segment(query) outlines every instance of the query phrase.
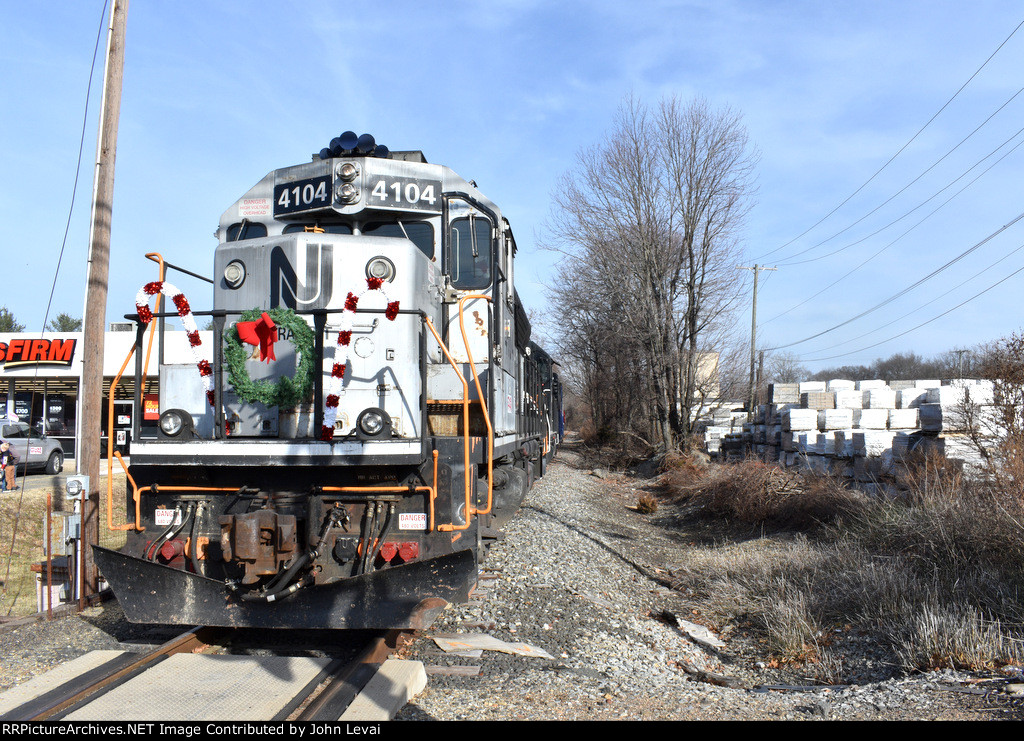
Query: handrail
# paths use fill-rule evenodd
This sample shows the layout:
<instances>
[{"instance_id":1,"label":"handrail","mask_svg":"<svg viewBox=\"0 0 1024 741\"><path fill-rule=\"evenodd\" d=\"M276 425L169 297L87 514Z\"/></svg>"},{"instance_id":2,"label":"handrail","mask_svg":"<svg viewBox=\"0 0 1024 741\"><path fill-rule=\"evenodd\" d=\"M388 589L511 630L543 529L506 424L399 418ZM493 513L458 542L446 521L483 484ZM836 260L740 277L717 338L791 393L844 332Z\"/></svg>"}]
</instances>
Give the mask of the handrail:
<instances>
[{"instance_id":1,"label":"handrail","mask_svg":"<svg viewBox=\"0 0 1024 741\"><path fill-rule=\"evenodd\" d=\"M488 453L487 457L488 475L488 490L487 505L485 509L474 509L475 514L489 514L492 508L493 496L493 442L494 434L483 392L475 366L464 324L464 305L466 301L473 299L482 299L491 302L491 297L481 294L469 294L461 298L459 302L459 322L466 353L479 397L483 418L488 431ZM496 383L495 379L491 378L492 389ZM468 440L468 428L466 432Z\"/></svg>"},{"instance_id":2,"label":"handrail","mask_svg":"<svg viewBox=\"0 0 1024 741\"><path fill-rule=\"evenodd\" d=\"M108 530L115 531L134 529L140 532L146 530L141 525L141 519L139 510L138 491L136 487L134 494L136 498L136 516L134 525L128 523L118 526L113 526L113 457L117 456L124 469L124 464L119 453L114 450L114 435L113 431L115 390L124 372L136 349L136 344L133 344L123 364L111 384L108 398L107 489L107 514Z\"/></svg>"},{"instance_id":3,"label":"handrail","mask_svg":"<svg viewBox=\"0 0 1024 741\"><path fill-rule=\"evenodd\" d=\"M458 526L453 523L449 525L439 525L437 530L445 532L469 529L472 510L471 483L468 474L470 469L469 424L469 388L468 384L428 316L424 314L422 318L425 324L433 335L443 353L452 367L463 386L463 425L464 455L465 505L466 521L463 526Z\"/></svg>"}]
</instances>

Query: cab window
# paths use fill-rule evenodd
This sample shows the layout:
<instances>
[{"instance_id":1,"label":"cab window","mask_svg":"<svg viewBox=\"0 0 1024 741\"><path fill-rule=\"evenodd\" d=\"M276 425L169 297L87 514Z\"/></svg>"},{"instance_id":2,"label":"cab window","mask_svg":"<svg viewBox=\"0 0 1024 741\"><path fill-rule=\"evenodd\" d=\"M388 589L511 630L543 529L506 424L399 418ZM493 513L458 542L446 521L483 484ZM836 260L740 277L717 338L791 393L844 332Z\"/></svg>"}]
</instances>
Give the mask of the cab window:
<instances>
[{"instance_id":1,"label":"cab window","mask_svg":"<svg viewBox=\"0 0 1024 741\"><path fill-rule=\"evenodd\" d=\"M242 240L258 238L267 236L267 228L265 224L257 222L242 221L229 226L227 230L227 241L230 242Z\"/></svg>"},{"instance_id":2,"label":"cab window","mask_svg":"<svg viewBox=\"0 0 1024 741\"><path fill-rule=\"evenodd\" d=\"M329 224L319 224L289 223L283 230L284 234L311 232L317 230L321 233L349 235L353 233L350 225L341 223Z\"/></svg>"},{"instance_id":3,"label":"cab window","mask_svg":"<svg viewBox=\"0 0 1024 741\"><path fill-rule=\"evenodd\" d=\"M488 219L474 215L469 217L456 219L451 222L449 236L450 273L453 286L462 289L483 289L491 284L491 225Z\"/></svg>"},{"instance_id":4,"label":"cab window","mask_svg":"<svg viewBox=\"0 0 1024 741\"><path fill-rule=\"evenodd\" d=\"M418 249L429 258L434 257L434 234L432 225L428 222L412 222L401 221L397 222L375 222L367 223L362 229L362 234L367 235L400 238L406 238L413 242Z\"/></svg>"}]
</instances>

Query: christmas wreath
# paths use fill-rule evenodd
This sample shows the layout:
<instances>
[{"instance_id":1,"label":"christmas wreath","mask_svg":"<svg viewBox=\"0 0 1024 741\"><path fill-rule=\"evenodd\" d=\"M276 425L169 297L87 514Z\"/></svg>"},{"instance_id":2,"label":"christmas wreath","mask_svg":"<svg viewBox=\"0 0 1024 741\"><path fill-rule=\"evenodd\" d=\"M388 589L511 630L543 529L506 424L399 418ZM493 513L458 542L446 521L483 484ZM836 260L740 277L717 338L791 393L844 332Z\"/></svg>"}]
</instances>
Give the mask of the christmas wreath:
<instances>
[{"instance_id":1,"label":"christmas wreath","mask_svg":"<svg viewBox=\"0 0 1024 741\"><path fill-rule=\"evenodd\" d=\"M313 387L315 358L314 348L315 340L314 333L307 323L290 309L275 308L268 311L254 309L244 313L240 321L225 332L225 359L229 372L229 380L239 398L249 402L259 402L267 406L291 407L310 396ZM251 379L246 368L246 364L253 352L243 344L243 339L250 344L259 344L260 359L268 361L275 358L272 347L276 334L276 327L282 327L291 332L291 340L298 355L295 377L282 376L275 382Z\"/></svg>"}]
</instances>

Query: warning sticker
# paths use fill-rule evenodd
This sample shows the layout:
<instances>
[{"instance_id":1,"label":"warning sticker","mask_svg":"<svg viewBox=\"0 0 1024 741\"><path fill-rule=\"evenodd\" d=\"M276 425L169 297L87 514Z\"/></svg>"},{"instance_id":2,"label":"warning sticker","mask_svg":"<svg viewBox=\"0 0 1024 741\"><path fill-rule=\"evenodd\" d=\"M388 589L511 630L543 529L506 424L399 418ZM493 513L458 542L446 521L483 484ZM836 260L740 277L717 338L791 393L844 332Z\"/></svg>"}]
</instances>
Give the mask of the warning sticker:
<instances>
[{"instance_id":1,"label":"warning sticker","mask_svg":"<svg viewBox=\"0 0 1024 741\"><path fill-rule=\"evenodd\" d=\"M157 526L166 526L172 524L172 520L176 524L180 524L181 520L180 515L180 511L167 509L161 509L159 508L154 511L154 521ZM175 513L179 516L175 520Z\"/></svg>"},{"instance_id":2,"label":"warning sticker","mask_svg":"<svg viewBox=\"0 0 1024 741\"><path fill-rule=\"evenodd\" d=\"M242 199L239 204L239 216L243 218L252 218L268 216L271 214L271 199L267 198L251 198L247 199Z\"/></svg>"},{"instance_id":3,"label":"warning sticker","mask_svg":"<svg viewBox=\"0 0 1024 741\"><path fill-rule=\"evenodd\" d=\"M426 530L427 522L425 513L399 513L399 530Z\"/></svg>"}]
</instances>

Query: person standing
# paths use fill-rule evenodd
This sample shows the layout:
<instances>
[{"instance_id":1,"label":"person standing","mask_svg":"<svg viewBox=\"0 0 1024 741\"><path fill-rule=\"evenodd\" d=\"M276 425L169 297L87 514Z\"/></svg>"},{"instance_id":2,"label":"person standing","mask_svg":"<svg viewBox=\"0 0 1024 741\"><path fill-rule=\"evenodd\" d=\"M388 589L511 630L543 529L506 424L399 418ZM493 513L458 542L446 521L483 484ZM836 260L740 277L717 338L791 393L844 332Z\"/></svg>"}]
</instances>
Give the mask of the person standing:
<instances>
[{"instance_id":1,"label":"person standing","mask_svg":"<svg viewBox=\"0 0 1024 741\"><path fill-rule=\"evenodd\" d=\"M2 468L3 478L3 490L16 491L18 488L16 484L16 470L17 457L13 450L11 450L9 442L3 442L0 446L0 468Z\"/></svg>"}]
</instances>

